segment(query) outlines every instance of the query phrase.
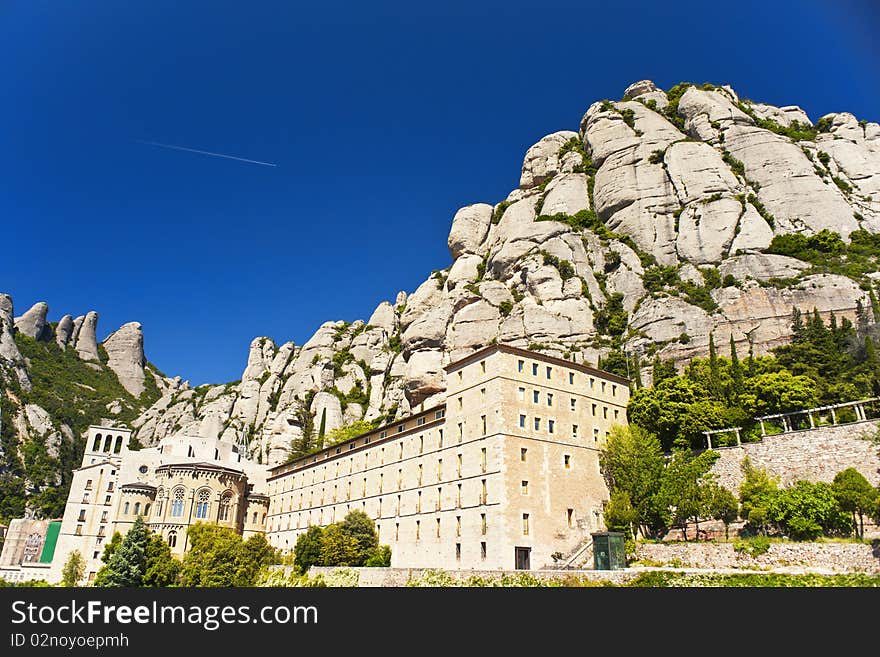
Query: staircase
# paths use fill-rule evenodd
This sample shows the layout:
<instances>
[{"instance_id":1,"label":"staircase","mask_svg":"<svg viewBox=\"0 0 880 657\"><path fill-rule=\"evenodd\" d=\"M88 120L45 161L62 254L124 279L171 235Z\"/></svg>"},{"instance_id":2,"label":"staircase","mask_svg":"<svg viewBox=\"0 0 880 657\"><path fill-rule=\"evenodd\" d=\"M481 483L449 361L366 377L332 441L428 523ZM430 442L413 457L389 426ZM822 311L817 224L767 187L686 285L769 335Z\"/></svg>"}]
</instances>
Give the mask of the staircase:
<instances>
[{"instance_id":1,"label":"staircase","mask_svg":"<svg viewBox=\"0 0 880 657\"><path fill-rule=\"evenodd\" d=\"M593 553L592 549L593 543L592 537L588 537L581 542L567 555L552 565L546 566L542 569L553 570L584 569L592 568L593 563Z\"/></svg>"}]
</instances>

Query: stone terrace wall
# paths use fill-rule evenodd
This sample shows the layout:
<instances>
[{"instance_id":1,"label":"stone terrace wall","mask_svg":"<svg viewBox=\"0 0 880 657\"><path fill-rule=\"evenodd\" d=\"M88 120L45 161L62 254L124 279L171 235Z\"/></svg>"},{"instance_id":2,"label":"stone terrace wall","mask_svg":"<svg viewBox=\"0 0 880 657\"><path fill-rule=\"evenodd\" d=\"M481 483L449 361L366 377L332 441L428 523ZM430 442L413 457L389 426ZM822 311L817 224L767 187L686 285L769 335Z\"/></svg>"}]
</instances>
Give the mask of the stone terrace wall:
<instances>
[{"instance_id":1,"label":"stone terrace wall","mask_svg":"<svg viewBox=\"0 0 880 657\"><path fill-rule=\"evenodd\" d=\"M830 427L825 427L765 437L761 442L744 444L740 447L716 448L722 456L711 469L717 476L717 482L736 493L742 479L740 464L747 455L753 464L765 467L770 473L778 477L782 485L788 485L798 480L831 481L838 472L849 467L857 468L873 485L880 485L880 458L878 446L860 437L863 433L876 430L877 420Z\"/></svg>"},{"instance_id":2,"label":"stone terrace wall","mask_svg":"<svg viewBox=\"0 0 880 657\"><path fill-rule=\"evenodd\" d=\"M787 568L824 573L859 573L880 574L880 547L857 543L772 543L768 552L754 557L742 552L736 552L732 543L676 543L671 544L638 544L637 559L646 561L650 565L658 566L664 564L687 568L742 569L762 570L770 568Z\"/></svg>"},{"instance_id":3,"label":"stone terrace wall","mask_svg":"<svg viewBox=\"0 0 880 657\"><path fill-rule=\"evenodd\" d=\"M470 577L493 578L500 579L503 575L512 576L523 573L536 578L549 579L572 577L585 578L622 584L636 577L638 572L625 570L607 571L583 570L566 570L562 571L550 570L527 571L471 570L443 571L457 580L466 580ZM359 574L359 587L404 587L410 578L417 579L427 569L391 568L350 568ZM309 569L309 576L313 577L319 574L328 574L335 570L335 567L324 567L314 566Z\"/></svg>"}]
</instances>

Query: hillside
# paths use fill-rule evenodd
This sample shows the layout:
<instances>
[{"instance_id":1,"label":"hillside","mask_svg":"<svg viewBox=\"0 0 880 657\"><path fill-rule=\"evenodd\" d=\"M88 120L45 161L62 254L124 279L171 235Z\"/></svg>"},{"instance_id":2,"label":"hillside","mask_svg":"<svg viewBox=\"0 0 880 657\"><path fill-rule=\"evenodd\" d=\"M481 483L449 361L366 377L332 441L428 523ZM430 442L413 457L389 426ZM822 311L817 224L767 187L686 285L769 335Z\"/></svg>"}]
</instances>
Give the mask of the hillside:
<instances>
[{"instance_id":1,"label":"hillside","mask_svg":"<svg viewBox=\"0 0 880 657\"><path fill-rule=\"evenodd\" d=\"M132 388L126 409L140 412L130 423L145 446L177 431L229 439L244 444L254 459L268 464L285 460L292 444L299 452L313 448L324 433L359 420L378 422L442 400L445 388L443 366L494 340L543 351L650 381L650 360L657 356L682 364L707 353L710 333L719 346L733 340L742 353L762 354L790 340L792 307L855 320L858 308L877 309L873 285L878 271L880 220L880 126L840 112L812 120L797 106L774 107L740 98L729 86L679 84L666 92L645 80L629 86L619 102L600 100L590 105L576 129L552 132L526 151L518 186L505 199L462 207L452 219L448 242L452 266L428 273L417 290L380 304L366 321L327 321L302 345L255 338L240 382L194 388L156 376L158 400ZM0 335L0 356L21 382L21 366L8 354L12 331ZM107 366L122 382L133 379L109 348ZM32 433L26 426L17 441L22 445Z\"/></svg>"}]
</instances>

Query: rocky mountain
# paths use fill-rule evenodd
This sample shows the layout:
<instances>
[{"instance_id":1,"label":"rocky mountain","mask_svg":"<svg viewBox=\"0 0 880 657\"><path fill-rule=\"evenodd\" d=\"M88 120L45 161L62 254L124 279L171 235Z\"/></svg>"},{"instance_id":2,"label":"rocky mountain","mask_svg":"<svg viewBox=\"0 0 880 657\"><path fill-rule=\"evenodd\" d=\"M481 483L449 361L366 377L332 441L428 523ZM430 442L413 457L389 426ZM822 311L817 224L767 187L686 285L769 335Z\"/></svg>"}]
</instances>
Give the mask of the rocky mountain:
<instances>
[{"instance_id":1,"label":"rocky mountain","mask_svg":"<svg viewBox=\"0 0 880 657\"><path fill-rule=\"evenodd\" d=\"M599 100L588 108L576 130L562 130L543 137L526 152L519 183L504 200L465 206L453 216L448 241L452 265L430 273L418 289L381 303L366 321L327 321L302 346L258 337L252 342L241 381L193 388L151 373L162 395L132 421L138 440L146 446L176 431L235 440L258 461L274 464L287 458L292 444L302 451L314 446L318 436L357 420L379 423L444 399L444 365L496 340L614 369L648 383L648 364L654 356L681 362L706 354L710 333L722 345L732 336L737 345L761 354L789 339L792 307L852 317L859 306L877 311L874 290L878 252L870 238L880 232L880 126L844 112L811 119L797 106L777 107L740 98L730 86L680 84L664 92L648 80L629 85L620 101ZM63 318L51 332L85 361L112 370L131 396L142 390L142 339L138 325L128 324L104 341L105 363L94 345L94 317ZM24 387L25 379L15 347L10 307L0 335L0 354ZM45 310L35 307L14 321L17 333L45 340Z\"/></svg>"},{"instance_id":2,"label":"rocky mountain","mask_svg":"<svg viewBox=\"0 0 880 657\"><path fill-rule=\"evenodd\" d=\"M57 322L48 322L48 305L41 301L16 318L11 296L0 293L0 413L0 518L6 519L22 514L26 504L34 511L48 517L62 513L71 469L81 462L84 431L93 423L128 425L164 394L187 385L179 379L169 380L145 359L141 324L128 323L99 343L97 339L98 313L92 312L75 318L66 314Z\"/></svg>"}]
</instances>

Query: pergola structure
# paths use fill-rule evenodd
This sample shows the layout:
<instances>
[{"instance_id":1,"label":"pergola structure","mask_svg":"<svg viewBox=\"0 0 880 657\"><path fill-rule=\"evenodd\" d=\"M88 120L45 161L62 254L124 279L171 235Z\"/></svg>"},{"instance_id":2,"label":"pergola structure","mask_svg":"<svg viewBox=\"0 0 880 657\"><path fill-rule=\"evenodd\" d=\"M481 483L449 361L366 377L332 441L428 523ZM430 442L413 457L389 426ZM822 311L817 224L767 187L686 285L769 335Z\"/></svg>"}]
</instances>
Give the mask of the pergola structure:
<instances>
[{"instance_id":1,"label":"pergola structure","mask_svg":"<svg viewBox=\"0 0 880 657\"><path fill-rule=\"evenodd\" d=\"M846 408L853 408L856 415L857 421L864 421L868 419L865 409L866 404L880 401L880 396L866 399L823 406L785 413L781 413L757 417L753 418L761 424L761 436L767 436L765 422L772 420L781 420L784 432L793 431L791 420L796 417L808 417L811 429L816 427L814 415L830 411L833 426L837 424L837 411Z\"/></svg>"},{"instance_id":2,"label":"pergola structure","mask_svg":"<svg viewBox=\"0 0 880 657\"><path fill-rule=\"evenodd\" d=\"M713 430L706 430L702 432L706 437L708 449L712 449L712 440L711 436L717 434L725 434L734 433L736 437L736 442L738 446L741 445L741 434L740 436L741 427L732 427Z\"/></svg>"}]
</instances>

